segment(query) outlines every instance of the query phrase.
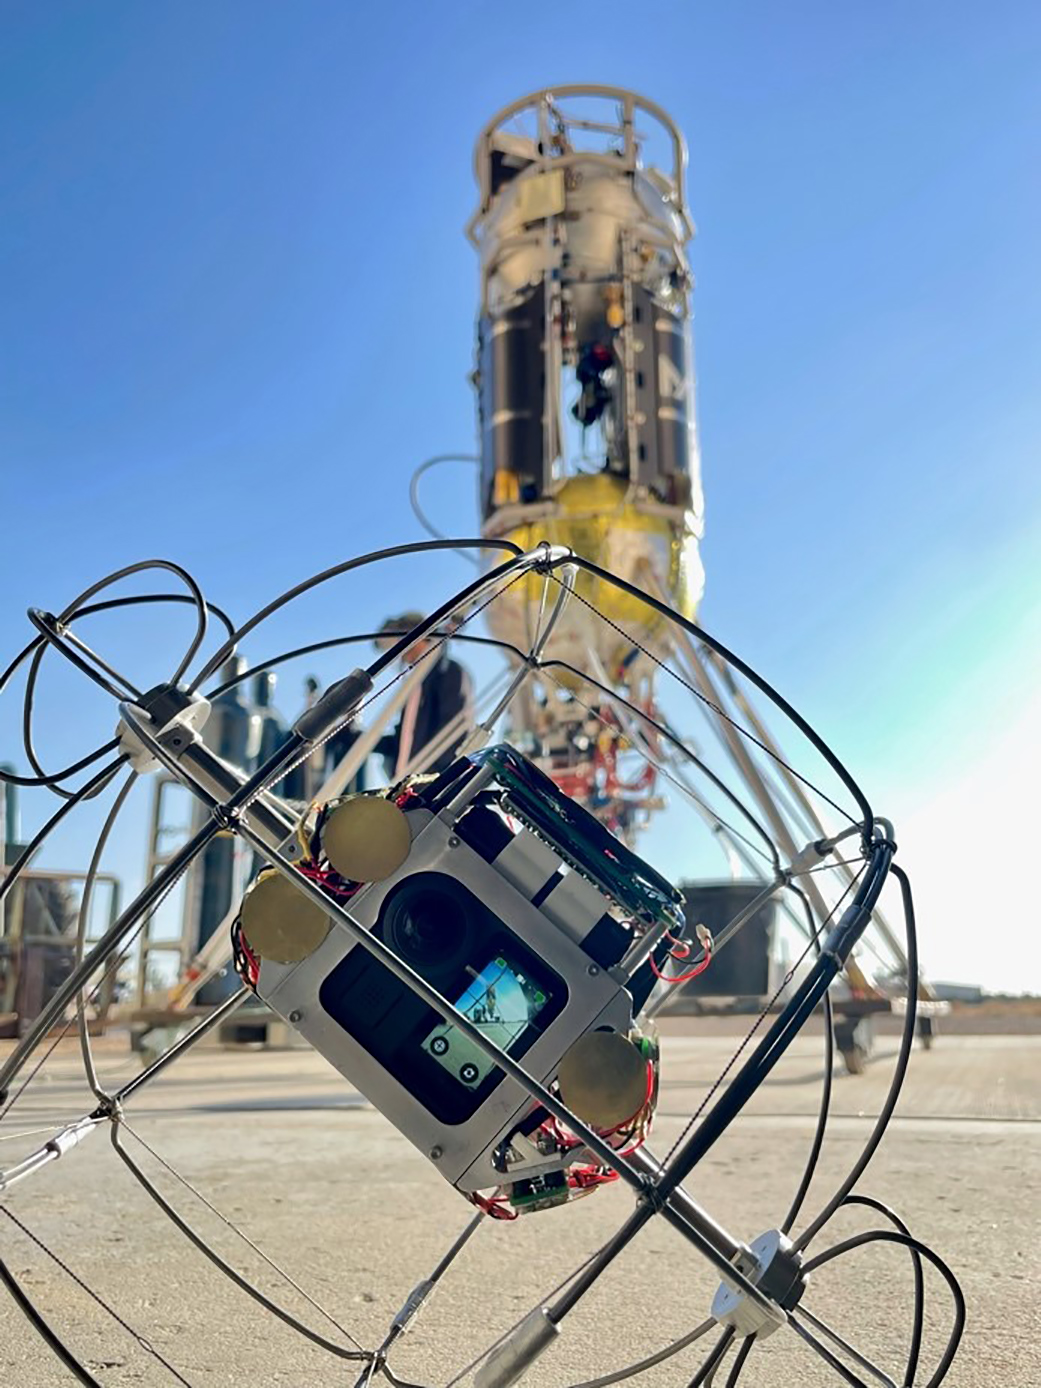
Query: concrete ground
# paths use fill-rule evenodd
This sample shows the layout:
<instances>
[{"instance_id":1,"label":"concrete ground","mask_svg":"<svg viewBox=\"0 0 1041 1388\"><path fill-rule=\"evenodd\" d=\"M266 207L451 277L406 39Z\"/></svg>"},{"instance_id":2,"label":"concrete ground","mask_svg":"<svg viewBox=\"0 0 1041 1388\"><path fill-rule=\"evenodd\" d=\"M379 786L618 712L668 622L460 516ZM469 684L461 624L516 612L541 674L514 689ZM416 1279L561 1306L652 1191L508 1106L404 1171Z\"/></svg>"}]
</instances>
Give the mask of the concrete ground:
<instances>
[{"instance_id":1,"label":"concrete ground","mask_svg":"<svg viewBox=\"0 0 1041 1388\"><path fill-rule=\"evenodd\" d=\"M223 1051L196 1051L134 1100L127 1117L145 1140L285 1269L365 1346L376 1343L404 1298L467 1220L469 1209L406 1142L310 1051ZM897 1116L860 1189L890 1203L955 1268L969 1301L968 1330L948 1388L1041 1388L1041 1084L1041 1036L943 1036L929 1055L917 1050ZM11 1191L2 1202L166 1357L193 1388L305 1388L356 1384L359 1369L328 1356L256 1306L204 1260L134 1183L100 1130L82 1146ZM391 1361L401 1377L440 1388L615 1229L633 1204L626 1189L614 1185L570 1207L480 1228ZM656 1219L566 1321L557 1343L523 1381L532 1388L557 1388L601 1375L653 1351L705 1318L717 1280L678 1234ZM700 1166L688 1187L731 1233L748 1239L779 1222L796 1184L813 1129L821 1076L821 1035L803 1034L739 1121ZM105 1388L177 1382L9 1221L2 1219L0 1249L27 1291ZM898 1384L910 1325L910 1263L903 1250L879 1244L819 1270L805 1300L889 1372ZM663 1090L652 1148L664 1152L734 1048L740 1022L667 1022ZM854 1079L836 1071L833 1122L806 1210L818 1209L856 1157L888 1085L896 1039L883 1036L867 1073ZM74 1045L64 1043L0 1129L0 1168L46 1137L10 1134L58 1122L87 1110ZM270 1295L335 1337L331 1325L141 1148L136 1149L159 1186L221 1251ZM73 1382L0 1289L0 1383L5 1388L57 1388ZM814 1388L842 1381L790 1332L781 1331L752 1354L742 1388ZM927 1384L951 1317L941 1282L930 1275L926 1351L916 1384ZM686 1388L710 1339L633 1381L643 1388ZM130 1077L139 1063L115 1036L101 1044L104 1075ZM869 1213L848 1211L835 1219L815 1248L869 1225Z\"/></svg>"}]
</instances>

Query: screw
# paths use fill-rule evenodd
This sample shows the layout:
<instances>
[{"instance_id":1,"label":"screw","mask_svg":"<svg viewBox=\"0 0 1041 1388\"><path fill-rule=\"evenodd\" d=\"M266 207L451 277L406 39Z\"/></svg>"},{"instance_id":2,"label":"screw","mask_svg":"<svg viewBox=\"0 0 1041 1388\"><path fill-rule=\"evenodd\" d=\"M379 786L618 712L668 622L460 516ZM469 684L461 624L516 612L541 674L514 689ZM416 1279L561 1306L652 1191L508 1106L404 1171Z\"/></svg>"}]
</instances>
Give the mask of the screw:
<instances>
[{"instance_id":1,"label":"screw","mask_svg":"<svg viewBox=\"0 0 1041 1388\"><path fill-rule=\"evenodd\" d=\"M453 835L448 838L447 842L448 848L455 848L459 846L460 842L459 837Z\"/></svg>"},{"instance_id":2,"label":"screw","mask_svg":"<svg viewBox=\"0 0 1041 1388\"><path fill-rule=\"evenodd\" d=\"M588 975L592 977L598 975L600 971L599 967L595 964L589 964L587 971Z\"/></svg>"},{"instance_id":3,"label":"screw","mask_svg":"<svg viewBox=\"0 0 1041 1388\"><path fill-rule=\"evenodd\" d=\"M430 1149L429 1156L431 1160L437 1161L443 1156L443 1147L436 1145Z\"/></svg>"},{"instance_id":4,"label":"screw","mask_svg":"<svg viewBox=\"0 0 1041 1388\"><path fill-rule=\"evenodd\" d=\"M301 1021L303 1015L300 1010L294 1010L290 1012L288 1019L290 1023L295 1024Z\"/></svg>"}]
</instances>

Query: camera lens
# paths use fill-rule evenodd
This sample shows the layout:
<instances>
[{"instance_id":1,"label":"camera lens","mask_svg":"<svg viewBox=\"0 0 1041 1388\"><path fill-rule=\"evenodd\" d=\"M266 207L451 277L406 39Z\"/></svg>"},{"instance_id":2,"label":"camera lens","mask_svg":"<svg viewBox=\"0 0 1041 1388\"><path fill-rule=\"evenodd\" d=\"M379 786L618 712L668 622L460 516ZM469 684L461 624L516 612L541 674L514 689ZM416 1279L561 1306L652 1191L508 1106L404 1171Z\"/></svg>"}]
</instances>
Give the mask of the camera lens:
<instances>
[{"instance_id":1,"label":"camera lens","mask_svg":"<svg viewBox=\"0 0 1041 1388\"><path fill-rule=\"evenodd\" d=\"M413 878L394 899L386 915L386 931L388 942L405 961L424 973L454 970L466 956L472 931L466 902L448 878L447 885Z\"/></svg>"},{"instance_id":2,"label":"camera lens","mask_svg":"<svg viewBox=\"0 0 1041 1388\"><path fill-rule=\"evenodd\" d=\"M411 903L402 920L397 935L408 955L420 961L431 962L454 953L464 938L465 924L455 903L440 894L428 894Z\"/></svg>"}]
</instances>

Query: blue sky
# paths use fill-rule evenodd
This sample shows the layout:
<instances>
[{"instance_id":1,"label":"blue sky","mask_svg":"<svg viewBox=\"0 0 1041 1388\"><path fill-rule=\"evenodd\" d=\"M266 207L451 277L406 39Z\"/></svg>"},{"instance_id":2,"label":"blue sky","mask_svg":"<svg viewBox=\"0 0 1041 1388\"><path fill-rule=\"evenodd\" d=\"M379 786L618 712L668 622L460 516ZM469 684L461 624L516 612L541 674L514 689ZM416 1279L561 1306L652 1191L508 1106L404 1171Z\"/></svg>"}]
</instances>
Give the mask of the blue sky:
<instances>
[{"instance_id":1,"label":"blue sky","mask_svg":"<svg viewBox=\"0 0 1041 1388\"><path fill-rule=\"evenodd\" d=\"M919 881L926 959L935 973L1041 990L1037 908L1019 903L1022 864L1037 853L1028 813L1038 767L1041 504L1041 283L1036 256L1041 226L1041 10L1030 4L667 4L567 6L525 12L500 4L197 3L9 3L0 66L0 298L1 653L22 643L28 604L56 607L102 571L148 554L178 558L237 616L306 573L363 549L419 535L405 498L412 466L431 452L474 447L470 372L477 269L461 229L473 206L470 147L486 117L523 92L559 80L631 85L671 111L690 142L700 419L707 512L705 624L764 670L832 741L901 829L902 859ZM41 699L41 744L74 757L109 715L88 697L71 718L62 701L80 686L57 672ZM113 627L105 638L156 671L184 616ZM459 534L475 529L471 476L459 468L426 493L438 522ZM352 595L343 629L418 595L400 580L385 577ZM995 893L1008 935L981 959L977 926ZM425 570L426 592L466 576L446 557ZM0 755L18 756L17 714L0 709ZM328 632L328 608L295 618L301 641ZM84 850L69 836L54 850L65 859Z\"/></svg>"}]
</instances>

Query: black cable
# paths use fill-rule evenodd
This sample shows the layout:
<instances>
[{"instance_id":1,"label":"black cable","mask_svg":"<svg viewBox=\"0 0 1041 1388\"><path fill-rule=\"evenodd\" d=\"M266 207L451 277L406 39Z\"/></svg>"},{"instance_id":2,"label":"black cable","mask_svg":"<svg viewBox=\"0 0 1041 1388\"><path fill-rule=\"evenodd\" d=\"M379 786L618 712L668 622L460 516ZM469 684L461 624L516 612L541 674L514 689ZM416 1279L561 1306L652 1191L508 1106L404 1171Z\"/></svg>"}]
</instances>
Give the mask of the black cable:
<instances>
[{"instance_id":1,"label":"black cable","mask_svg":"<svg viewBox=\"0 0 1041 1388\"><path fill-rule=\"evenodd\" d=\"M59 1268L97 1305L104 1311L149 1355L165 1368L171 1376L184 1388L192 1388L191 1384L169 1360L152 1343L125 1320L110 1304L39 1237L20 1220L9 1207L3 1206L0 1210L25 1236Z\"/></svg>"},{"instance_id":2,"label":"black cable","mask_svg":"<svg viewBox=\"0 0 1041 1388\"><path fill-rule=\"evenodd\" d=\"M756 1338L754 1335L745 1338L739 1350L723 1388L737 1388L742 1371L755 1344Z\"/></svg>"},{"instance_id":3,"label":"black cable","mask_svg":"<svg viewBox=\"0 0 1041 1388\"><path fill-rule=\"evenodd\" d=\"M438 626L446 619L451 617L486 589L491 588L501 580L506 580L503 589L494 593L481 607L468 614L466 620L471 620L481 610L525 575L525 570L518 568L518 560L524 555L522 551L509 559L480 575L432 611L405 636L400 638L367 667L367 674L372 681L405 654L416 641L430 638L436 634Z\"/></svg>"},{"instance_id":4,"label":"black cable","mask_svg":"<svg viewBox=\"0 0 1041 1388\"><path fill-rule=\"evenodd\" d=\"M73 615L69 617L69 622L84 616L125 606L160 602L195 603L194 598L187 594L145 594L107 600L78 607ZM43 642L43 638L35 637L13 659L0 675L0 693L2 693L8 682L21 665ZM227 614L215 604L205 600L206 610L219 619L230 634L234 632L234 626Z\"/></svg>"},{"instance_id":5,"label":"black cable","mask_svg":"<svg viewBox=\"0 0 1041 1388\"><path fill-rule=\"evenodd\" d=\"M232 633L229 638L201 669L189 686L189 692L193 692L216 671L242 638L284 605L323 583L352 570L386 559L417 553L463 548L474 548L507 551L517 558L525 552L520 547L507 540L488 540L483 539L434 540L384 548L344 562L323 571L286 590L258 611Z\"/></svg>"},{"instance_id":6,"label":"black cable","mask_svg":"<svg viewBox=\"0 0 1041 1388\"><path fill-rule=\"evenodd\" d=\"M91 752L77 762L52 776L23 777L0 769L0 782L28 788L49 787L53 789L56 783L67 779L115 749L119 747L119 738L113 738L112 740Z\"/></svg>"},{"instance_id":7,"label":"black cable","mask_svg":"<svg viewBox=\"0 0 1041 1388\"><path fill-rule=\"evenodd\" d=\"M407 631L386 629L376 632L361 633L308 644L283 653L252 666L245 672L230 679L208 691L205 696L208 700L212 700L253 676L295 659L318 652L343 646L373 642L378 638L407 635ZM451 633L451 641L496 647L515 655L522 663L526 658L525 652L511 643L491 637L468 634L460 631Z\"/></svg>"},{"instance_id":8,"label":"black cable","mask_svg":"<svg viewBox=\"0 0 1041 1388\"><path fill-rule=\"evenodd\" d=\"M711 1377L723 1359L734 1337L735 1332L732 1327L727 1327L722 1334L712 1350L689 1383L688 1388L701 1388Z\"/></svg>"},{"instance_id":9,"label":"black cable","mask_svg":"<svg viewBox=\"0 0 1041 1388\"><path fill-rule=\"evenodd\" d=\"M833 1011L830 990L825 991L823 999L825 1046L824 1071L821 1100L816 1129L801 1180L786 1216L780 1227L782 1233L789 1234L804 1203L815 1173L824 1141L829 1114L833 1080L834 1051ZM801 900L806 914L811 936L816 945L816 952L819 958L820 947L812 912L808 899L798 887L790 884L790 888ZM728 1382L727 1388L733 1388Z\"/></svg>"},{"instance_id":10,"label":"black cable","mask_svg":"<svg viewBox=\"0 0 1041 1388\"><path fill-rule=\"evenodd\" d=\"M807 1275L838 1257L861 1247L877 1242L888 1242L909 1248L931 1263L945 1279L951 1292L955 1310L953 1327L946 1347L934 1373L923 1388L939 1388L949 1369L957 1351L964 1329L966 1317L965 1298L956 1276L943 1259L926 1245L910 1236L894 1230L881 1229L869 1231L842 1241L806 1262L802 1272Z\"/></svg>"},{"instance_id":11,"label":"black cable","mask_svg":"<svg viewBox=\"0 0 1041 1388\"><path fill-rule=\"evenodd\" d=\"M110 1132L112 1143L118 1155L142 1187L175 1225L199 1251L237 1286L261 1306L303 1336L335 1357L356 1362L369 1360L369 1355L342 1346L313 1330L274 1302L239 1273L189 1225L144 1173L119 1141L119 1123L112 1122Z\"/></svg>"},{"instance_id":12,"label":"black cable","mask_svg":"<svg viewBox=\"0 0 1041 1388\"><path fill-rule=\"evenodd\" d=\"M23 870L52 831L77 804L100 791L127 760L126 756L121 755L104 767L80 789L69 796L26 846L17 859L9 868L5 877L0 883L0 902L6 896Z\"/></svg>"},{"instance_id":13,"label":"black cable","mask_svg":"<svg viewBox=\"0 0 1041 1388\"><path fill-rule=\"evenodd\" d=\"M773 1047L781 1044L783 1050L812 1011L806 1011L806 1004L816 980L816 975L823 973L824 963L819 957L814 972L805 979L752 1055L742 1068L702 1126L705 1139L703 1148L695 1159L695 1165L718 1138L748 1100L774 1061L763 1071L761 1066ZM665 1157L667 1164L682 1144L769 1012L771 1007L809 953L819 932L837 912L855 884L850 882L828 917L815 931L803 952L793 965L780 986L761 1011L752 1028L674 1142ZM715 1127L710 1137L708 1131L708 1123L715 1118ZM741 1096L737 1103L735 1086L741 1085ZM721 1112L725 1102L727 1109L726 1113Z\"/></svg>"},{"instance_id":14,"label":"black cable","mask_svg":"<svg viewBox=\"0 0 1041 1388\"><path fill-rule=\"evenodd\" d=\"M39 636L29 643L14 658L0 677L0 694L24 661L31 657L31 665L27 676L23 707L23 743L28 761L37 775L33 777L18 777L0 773L0 779L23 786L45 786L64 798L72 793L57 784L119 745L117 741L106 744L61 773L46 774L36 756L31 731L36 686L41 660L48 644L47 636ZM176 602L197 605L194 594L153 594L137 595L80 605L85 594L81 594L60 619L67 624L83 616L127 606L160 602ZM234 629L230 618L218 607L202 598L204 612L212 612L231 633ZM178 666L182 670L198 648L198 629L195 638ZM154 565L146 564L108 576L112 582L137 568L148 568ZM104 586L108 579L85 591L92 594Z\"/></svg>"},{"instance_id":15,"label":"black cable","mask_svg":"<svg viewBox=\"0 0 1041 1388\"><path fill-rule=\"evenodd\" d=\"M772 1069L814 1008L838 970L839 964L864 927L887 872L891 852L888 844L876 843L871 876L861 882L854 901L828 937L827 947L756 1049L697 1128L699 1118L750 1041L781 989L774 995L666 1155L653 1189L654 1199L641 1200L609 1243L610 1258L616 1257L667 1201L670 1195L698 1164L735 1118ZM599 1258L571 1284L551 1309L551 1318L558 1324L588 1291L608 1263ZM858 880L848 887L831 915ZM799 959L780 987L787 985Z\"/></svg>"},{"instance_id":16,"label":"black cable","mask_svg":"<svg viewBox=\"0 0 1041 1388\"><path fill-rule=\"evenodd\" d=\"M912 1247L911 1252L914 1277L914 1316L911 1340L903 1382L913 1386L917 1372L924 1330L925 1290L921 1254ZM848 1195L843 1205L860 1205L874 1210L890 1220L900 1233L911 1237L909 1228L893 1210L882 1202L872 1197L860 1195Z\"/></svg>"},{"instance_id":17,"label":"black cable","mask_svg":"<svg viewBox=\"0 0 1041 1388\"><path fill-rule=\"evenodd\" d=\"M25 1293L5 1262L0 1257L0 1279L4 1284L19 1308L53 1353L85 1388L104 1388L75 1357L56 1333L51 1328Z\"/></svg>"},{"instance_id":18,"label":"black cable","mask_svg":"<svg viewBox=\"0 0 1041 1388\"><path fill-rule=\"evenodd\" d=\"M478 455L445 453L427 459L416 468L411 477L409 487L409 501L415 517L432 538L445 541L449 538L432 524L420 506L418 494L418 484L421 477L428 471L436 466L452 462L462 462L480 464L481 459ZM479 563L474 557L461 548L458 552L469 561Z\"/></svg>"},{"instance_id":19,"label":"black cable","mask_svg":"<svg viewBox=\"0 0 1041 1388\"><path fill-rule=\"evenodd\" d=\"M910 882L905 872L894 862L891 869L900 884L906 932L906 945L908 994L905 1021L894 1073L887 1096L873 1130L858 1160L835 1194L814 1220L794 1241L796 1251L803 1250L831 1218L853 1189L872 1159L882 1139L897 1104L912 1052L914 1039L918 982L918 956L917 931Z\"/></svg>"},{"instance_id":20,"label":"black cable","mask_svg":"<svg viewBox=\"0 0 1041 1388\"><path fill-rule=\"evenodd\" d=\"M121 675L111 671L111 667L104 667L118 679L123 688L119 689L78 650L64 639L59 620L54 615L31 607L27 614L33 625L43 634L46 643L54 648L105 692L118 701L128 698L135 700L141 697L141 692Z\"/></svg>"}]
</instances>

